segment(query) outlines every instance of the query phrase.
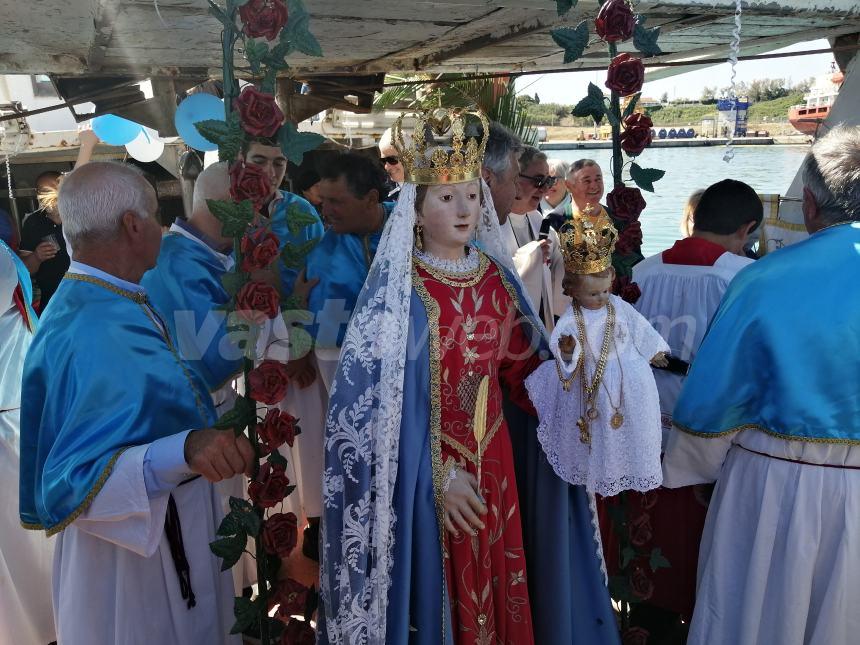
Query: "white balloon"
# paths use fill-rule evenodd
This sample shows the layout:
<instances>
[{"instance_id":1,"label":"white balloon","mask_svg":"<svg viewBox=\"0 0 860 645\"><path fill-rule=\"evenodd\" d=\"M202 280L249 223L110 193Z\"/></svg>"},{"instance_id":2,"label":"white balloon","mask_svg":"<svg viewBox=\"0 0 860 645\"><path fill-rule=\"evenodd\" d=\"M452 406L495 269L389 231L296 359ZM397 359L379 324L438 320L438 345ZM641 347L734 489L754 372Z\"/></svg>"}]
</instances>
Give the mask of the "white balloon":
<instances>
[{"instance_id":1,"label":"white balloon","mask_svg":"<svg viewBox=\"0 0 860 645\"><path fill-rule=\"evenodd\" d=\"M219 154L217 150L213 151L205 151L203 159L203 165L204 169L213 164L219 162Z\"/></svg>"},{"instance_id":2,"label":"white balloon","mask_svg":"<svg viewBox=\"0 0 860 645\"><path fill-rule=\"evenodd\" d=\"M158 159L162 155L164 148L164 142L158 138L158 132L149 128L143 128L139 135L132 141L125 145L125 147L131 157L140 162L152 162Z\"/></svg>"}]
</instances>

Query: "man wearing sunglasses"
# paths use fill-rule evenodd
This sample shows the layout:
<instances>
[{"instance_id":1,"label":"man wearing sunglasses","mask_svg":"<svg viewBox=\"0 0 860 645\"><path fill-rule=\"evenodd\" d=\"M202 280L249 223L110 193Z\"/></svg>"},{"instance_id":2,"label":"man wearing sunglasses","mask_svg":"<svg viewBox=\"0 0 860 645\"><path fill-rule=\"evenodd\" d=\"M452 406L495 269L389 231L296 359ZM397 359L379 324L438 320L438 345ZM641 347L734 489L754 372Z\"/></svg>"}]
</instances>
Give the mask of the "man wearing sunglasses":
<instances>
[{"instance_id":1,"label":"man wearing sunglasses","mask_svg":"<svg viewBox=\"0 0 860 645\"><path fill-rule=\"evenodd\" d=\"M537 208L551 186L555 185L557 178L550 175L546 154L531 146L525 146L519 158L518 196L513 202L510 215L501 228L501 233L531 300L548 330L553 328L556 313L560 313L570 303L561 288L564 270L556 231L549 227L542 233L543 216Z\"/></svg>"},{"instance_id":2,"label":"man wearing sunglasses","mask_svg":"<svg viewBox=\"0 0 860 645\"><path fill-rule=\"evenodd\" d=\"M390 127L383 134L379 141L380 157L380 161L390 180L394 184L388 194L388 199L396 199L398 193L404 181L404 170L399 158L399 154L393 143L393 135Z\"/></svg>"}]
</instances>

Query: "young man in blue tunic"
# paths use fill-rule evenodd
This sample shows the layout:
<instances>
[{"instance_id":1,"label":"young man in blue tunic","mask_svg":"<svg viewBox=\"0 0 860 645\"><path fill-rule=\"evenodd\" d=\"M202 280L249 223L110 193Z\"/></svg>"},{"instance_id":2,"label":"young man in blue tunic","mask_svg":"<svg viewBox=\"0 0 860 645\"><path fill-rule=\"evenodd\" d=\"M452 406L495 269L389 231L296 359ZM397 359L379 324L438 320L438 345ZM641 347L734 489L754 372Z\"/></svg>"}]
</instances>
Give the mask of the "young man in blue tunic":
<instances>
[{"instance_id":1,"label":"young man in blue tunic","mask_svg":"<svg viewBox=\"0 0 860 645\"><path fill-rule=\"evenodd\" d=\"M240 638L228 635L232 621L233 587L230 573L220 571L220 562L208 549L223 515L213 483L251 470L254 451L245 437L211 428L216 416L205 382L176 349L170 330L139 284L145 272L155 265L161 243L156 194L136 168L121 164L95 162L77 169L65 178L59 200L75 259L45 312L25 362L22 391L20 516L23 526L57 535L53 574L53 598L59 643L238 643Z\"/></svg>"},{"instance_id":2,"label":"young man in blue tunic","mask_svg":"<svg viewBox=\"0 0 860 645\"><path fill-rule=\"evenodd\" d=\"M301 420L302 434L297 438L300 484L303 506L310 523L305 536L304 553L317 560L318 519L322 509L323 434L329 394L346 328L380 240L384 224L395 203L381 201L387 193L385 173L376 160L356 153L344 153L328 161L322 171L319 186L323 216L330 225L320 242L307 257L306 273L308 282L313 284L307 300L307 309L313 320L306 328L314 348L301 359L304 364L298 380L300 388L291 388L286 400L286 410Z\"/></svg>"}]
</instances>

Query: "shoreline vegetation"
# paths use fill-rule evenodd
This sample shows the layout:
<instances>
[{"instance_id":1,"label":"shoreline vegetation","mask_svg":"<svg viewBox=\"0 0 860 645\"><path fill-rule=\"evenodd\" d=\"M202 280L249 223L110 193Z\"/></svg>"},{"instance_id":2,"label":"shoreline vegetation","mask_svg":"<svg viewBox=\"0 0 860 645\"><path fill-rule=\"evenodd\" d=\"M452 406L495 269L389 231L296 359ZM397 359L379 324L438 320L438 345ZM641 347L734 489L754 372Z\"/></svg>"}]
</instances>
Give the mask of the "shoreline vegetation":
<instances>
[{"instance_id":1,"label":"shoreline vegetation","mask_svg":"<svg viewBox=\"0 0 860 645\"><path fill-rule=\"evenodd\" d=\"M805 141L809 138L796 131L788 121L788 113L790 106L804 103L803 93L793 93L783 97L753 103L750 107L748 115L748 132L767 131L769 136L780 138L788 138L790 142L796 143ZM580 133L586 138L597 130L588 118L577 118L570 116L571 106L551 103L544 104L527 102L526 109L533 127L546 128L548 141L580 139ZM646 104L643 111L651 118L655 128L670 127L690 127L700 133L703 119L716 119L717 115L716 103L688 102Z\"/></svg>"}]
</instances>

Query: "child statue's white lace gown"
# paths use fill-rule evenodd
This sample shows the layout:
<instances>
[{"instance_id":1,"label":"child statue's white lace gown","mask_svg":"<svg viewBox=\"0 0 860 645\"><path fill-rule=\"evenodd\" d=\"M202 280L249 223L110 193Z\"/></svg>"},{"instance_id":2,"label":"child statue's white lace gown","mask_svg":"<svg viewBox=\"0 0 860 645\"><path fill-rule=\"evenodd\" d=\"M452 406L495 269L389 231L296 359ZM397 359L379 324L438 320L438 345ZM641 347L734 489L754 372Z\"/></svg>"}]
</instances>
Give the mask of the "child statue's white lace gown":
<instances>
[{"instance_id":1,"label":"child statue's white lace gown","mask_svg":"<svg viewBox=\"0 0 860 645\"><path fill-rule=\"evenodd\" d=\"M539 417L538 437L550 463L559 477L572 484L586 486L588 491L605 496L613 496L625 490L645 491L657 488L662 482L661 460L661 430L659 398L649 360L658 353L670 351L665 341L631 305L614 295L610 299L615 311L615 326L602 381L594 398L597 417L588 421L590 444L582 442L578 421L587 415L580 372L575 374L569 391L565 391L559 376L559 368L566 379L572 376L583 350L573 309L569 307L558 321L551 338L551 346L559 360L545 362L527 378L526 386ZM585 348L584 365L587 384L592 382L604 338L608 308L596 310L581 309L589 348ZM563 335L571 335L577 342L571 363L562 362L558 348L558 339ZM613 428L612 419L620 420L616 413L623 415L623 424Z\"/></svg>"}]
</instances>

